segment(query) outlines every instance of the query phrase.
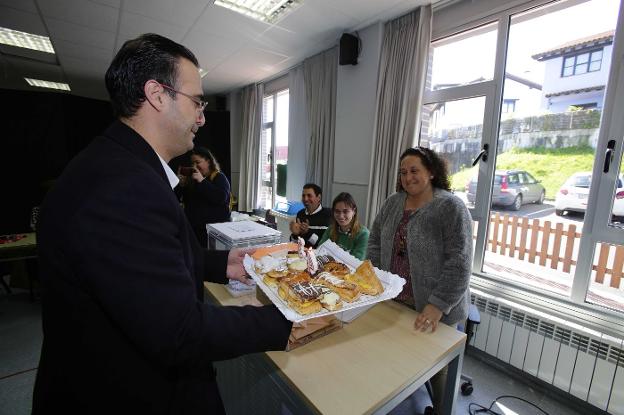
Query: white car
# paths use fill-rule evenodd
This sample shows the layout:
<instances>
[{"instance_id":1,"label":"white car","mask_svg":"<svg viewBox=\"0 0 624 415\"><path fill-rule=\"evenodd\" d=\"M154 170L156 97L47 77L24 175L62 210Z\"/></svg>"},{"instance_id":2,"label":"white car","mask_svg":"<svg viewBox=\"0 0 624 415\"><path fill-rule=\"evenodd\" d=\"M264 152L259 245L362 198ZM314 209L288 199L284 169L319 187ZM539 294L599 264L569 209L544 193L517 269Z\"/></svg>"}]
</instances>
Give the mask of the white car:
<instances>
[{"instance_id":1,"label":"white car","mask_svg":"<svg viewBox=\"0 0 624 415\"><path fill-rule=\"evenodd\" d=\"M566 212L579 212L584 213L587 207L589 190L591 183L591 172L582 172L573 174L558 191L555 198L555 211L556 215L561 216ZM617 181L617 187L612 212L614 217L624 217L624 179L621 174Z\"/></svg>"}]
</instances>

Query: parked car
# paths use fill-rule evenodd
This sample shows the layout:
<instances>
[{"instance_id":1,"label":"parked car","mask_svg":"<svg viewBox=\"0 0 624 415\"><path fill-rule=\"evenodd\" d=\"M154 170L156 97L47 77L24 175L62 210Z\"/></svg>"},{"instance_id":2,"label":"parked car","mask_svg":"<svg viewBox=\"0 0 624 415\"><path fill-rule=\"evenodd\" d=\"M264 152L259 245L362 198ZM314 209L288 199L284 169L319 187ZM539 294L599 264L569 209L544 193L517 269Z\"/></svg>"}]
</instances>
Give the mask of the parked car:
<instances>
[{"instance_id":1,"label":"parked car","mask_svg":"<svg viewBox=\"0 0 624 415\"><path fill-rule=\"evenodd\" d=\"M591 182L591 172L580 172L574 174L566 180L564 184L559 190L556 195L555 202L555 211L556 215L561 216L566 212L576 212L585 213L587 206L589 193ZM614 200L612 214L616 217L624 217L624 177L620 175L617 181L617 187Z\"/></svg>"},{"instance_id":2,"label":"parked car","mask_svg":"<svg viewBox=\"0 0 624 415\"><path fill-rule=\"evenodd\" d=\"M533 203L542 204L545 198L545 189L543 185L530 174L523 170L497 170L495 173L492 195L492 205L504 206L516 211L520 209L523 204ZM473 177L466 185L466 190L467 198L470 203L474 203L476 198L477 182L477 177Z\"/></svg>"}]
</instances>

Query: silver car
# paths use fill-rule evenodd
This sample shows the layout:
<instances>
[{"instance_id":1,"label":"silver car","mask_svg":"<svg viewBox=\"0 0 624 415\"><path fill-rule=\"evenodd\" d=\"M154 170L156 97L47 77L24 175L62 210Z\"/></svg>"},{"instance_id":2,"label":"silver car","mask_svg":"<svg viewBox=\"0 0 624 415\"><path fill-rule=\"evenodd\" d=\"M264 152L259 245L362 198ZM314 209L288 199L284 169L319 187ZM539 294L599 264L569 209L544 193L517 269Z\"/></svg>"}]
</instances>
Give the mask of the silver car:
<instances>
[{"instance_id":1,"label":"silver car","mask_svg":"<svg viewBox=\"0 0 624 415\"><path fill-rule=\"evenodd\" d=\"M497 170L495 173L492 197L492 205L504 206L516 211L520 209L523 204L533 203L542 204L545 198L545 189L543 185L530 174L523 170ZM466 185L467 198L469 202L474 204L476 198L477 182L477 177L473 177Z\"/></svg>"}]
</instances>

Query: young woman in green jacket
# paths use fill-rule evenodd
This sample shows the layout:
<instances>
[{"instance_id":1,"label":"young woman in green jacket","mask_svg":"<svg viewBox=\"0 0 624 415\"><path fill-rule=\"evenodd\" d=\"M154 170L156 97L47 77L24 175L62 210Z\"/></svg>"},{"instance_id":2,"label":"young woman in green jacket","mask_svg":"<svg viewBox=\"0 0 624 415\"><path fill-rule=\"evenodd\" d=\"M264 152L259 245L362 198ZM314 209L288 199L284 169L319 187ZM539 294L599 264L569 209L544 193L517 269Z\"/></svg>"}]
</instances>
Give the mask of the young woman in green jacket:
<instances>
[{"instance_id":1,"label":"young woman in green jacket","mask_svg":"<svg viewBox=\"0 0 624 415\"><path fill-rule=\"evenodd\" d=\"M365 259L369 236L369 230L360 224L358 219L357 208L355 201L349 193L343 192L338 195L333 201L332 208L332 220L330 225L323 235L319 243L319 247L324 242L329 239L358 259Z\"/></svg>"}]
</instances>

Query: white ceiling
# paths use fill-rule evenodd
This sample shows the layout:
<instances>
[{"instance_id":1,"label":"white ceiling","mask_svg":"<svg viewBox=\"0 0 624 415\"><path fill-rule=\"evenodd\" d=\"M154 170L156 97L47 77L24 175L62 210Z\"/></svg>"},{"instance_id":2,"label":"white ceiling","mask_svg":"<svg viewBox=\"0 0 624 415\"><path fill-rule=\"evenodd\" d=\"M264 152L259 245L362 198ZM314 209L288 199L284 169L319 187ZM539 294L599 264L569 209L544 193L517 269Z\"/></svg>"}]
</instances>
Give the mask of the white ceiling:
<instances>
[{"instance_id":1,"label":"white ceiling","mask_svg":"<svg viewBox=\"0 0 624 415\"><path fill-rule=\"evenodd\" d=\"M100 99L107 99L103 81L104 74L115 53L126 40L148 32L158 33L185 45L195 53L201 66L209 72L202 80L205 94L222 93L275 75L297 64L305 58L337 44L341 33L361 29L377 21L384 21L402 14L423 4L435 3L439 0L305 0L303 4L274 25L265 24L213 4L213 0L0 0L0 26L41 35L49 36L57 55L0 45L0 88L36 90L25 83L24 77L69 83L73 94Z\"/></svg>"}]
</instances>

